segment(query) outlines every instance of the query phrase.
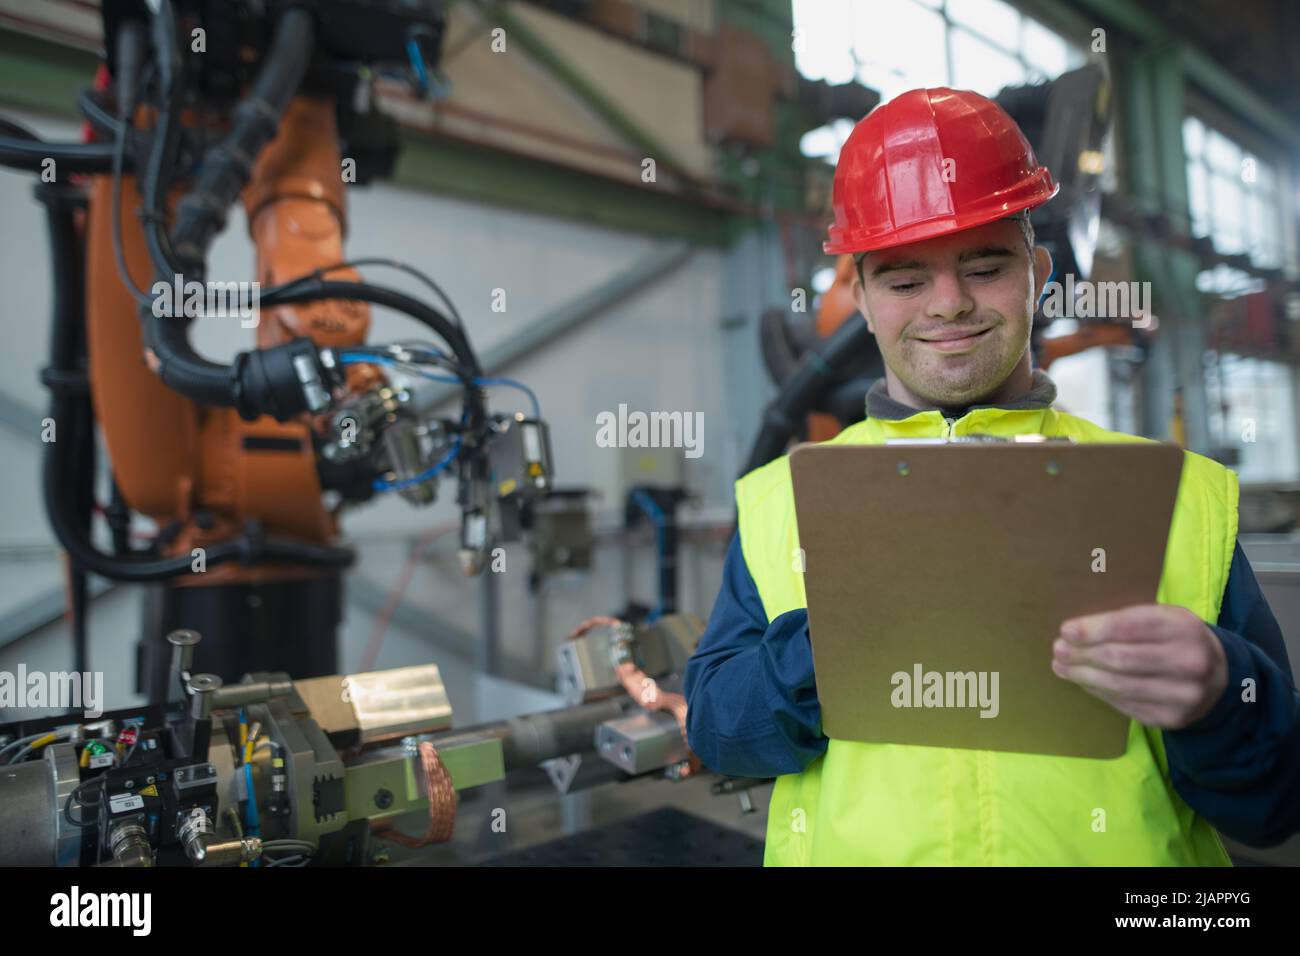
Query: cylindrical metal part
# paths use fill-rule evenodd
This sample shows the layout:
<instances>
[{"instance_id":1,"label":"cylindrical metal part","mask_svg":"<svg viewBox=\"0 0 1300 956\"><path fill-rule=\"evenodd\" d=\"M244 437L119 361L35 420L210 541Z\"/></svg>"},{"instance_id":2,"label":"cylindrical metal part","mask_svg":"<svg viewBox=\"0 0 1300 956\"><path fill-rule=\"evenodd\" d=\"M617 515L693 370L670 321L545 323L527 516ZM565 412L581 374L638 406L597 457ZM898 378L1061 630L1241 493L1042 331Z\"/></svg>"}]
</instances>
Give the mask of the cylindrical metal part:
<instances>
[{"instance_id":1,"label":"cylindrical metal part","mask_svg":"<svg viewBox=\"0 0 1300 956\"><path fill-rule=\"evenodd\" d=\"M166 638L172 649L172 654L167 692L167 701L172 702L183 700L187 681L193 666L194 650L202 638L197 631L186 629L177 629L168 633Z\"/></svg>"},{"instance_id":2,"label":"cylindrical metal part","mask_svg":"<svg viewBox=\"0 0 1300 956\"><path fill-rule=\"evenodd\" d=\"M205 838L209 833L209 827L206 815L202 810L196 810L182 824L179 830L178 835L190 861L196 865L200 865L204 861L205 851Z\"/></svg>"},{"instance_id":3,"label":"cylindrical metal part","mask_svg":"<svg viewBox=\"0 0 1300 956\"><path fill-rule=\"evenodd\" d=\"M109 841L114 865L125 867L153 867L153 852L146 832L140 824L134 822L115 825L110 832Z\"/></svg>"},{"instance_id":4,"label":"cylindrical metal part","mask_svg":"<svg viewBox=\"0 0 1300 956\"><path fill-rule=\"evenodd\" d=\"M200 866L233 866L258 859L262 853L262 840L256 837L233 839L207 845Z\"/></svg>"},{"instance_id":5,"label":"cylindrical metal part","mask_svg":"<svg viewBox=\"0 0 1300 956\"><path fill-rule=\"evenodd\" d=\"M217 842L212 832L210 820L201 811L192 814L182 825L178 834L190 862L197 866L223 866L252 861L261 855L261 838L240 838Z\"/></svg>"},{"instance_id":6,"label":"cylindrical metal part","mask_svg":"<svg viewBox=\"0 0 1300 956\"><path fill-rule=\"evenodd\" d=\"M510 736L503 743L507 771L534 766L543 761L570 754L591 752L594 748L596 727L604 721L623 717L629 703L621 697L609 700L505 720L510 729Z\"/></svg>"},{"instance_id":7,"label":"cylindrical metal part","mask_svg":"<svg viewBox=\"0 0 1300 956\"><path fill-rule=\"evenodd\" d=\"M172 661L172 670L174 674L184 674L189 672L193 667L194 650L201 640L201 635L196 631L188 629L179 629L169 632L166 638L173 650Z\"/></svg>"},{"instance_id":8,"label":"cylindrical metal part","mask_svg":"<svg viewBox=\"0 0 1300 956\"><path fill-rule=\"evenodd\" d=\"M440 750L451 746L461 739L499 738L502 743L504 768L507 773L536 766L543 761L571 754L593 752L596 728L605 721L624 716L629 703L625 697L613 699L487 723L427 738Z\"/></svg>"},{"instance_id":9,"label":"cylindrical metal part","mask_svg":"<svg viewBox=\"0 0 1300 956\"><path fill-rule=\"evenodd\" d=\"M292 681L263 681L227 685L219 688L214 694L213 708L227 708L251 704L264 703L274 698L285 696L293 693L294 685Z\"/></svg>"},{"instance_id":10,"label":"cylindrical metal part","mask_svg":"<svg viewBox=\"0 0 1300 956\"><path fill-rule=\"evenodd\" d=\"M45 760L30 760L4 768L0 776L0 866L50 866L55 864L55 845L57 834L55 812L51 802L50 770Z\"/></svg>"},{"instance_id":11,"label":"cylindrical metal part","mask_svg":"<svg viewBox=\"0 0 1300 956\"><path fill-rule=\"evenodd\" d=\"M209 718L213 709L220 705L215 704L215 694L222 686L221 678L212 674L198 674L192 676L188 682L189 690L193 696L192 713L196 720Z\"/></svg>"},{"instance_id":12,"label":"cylindrical metal part","mask_svg":"<svg viewBox=\"0 0 1300 956\"><path fill-rule=\"evenodd\" d=\"M81 783L78 756L75 744L50 744L45 749L44 759L47 766L50 801L49 813L53 816L56 832L55 860L57 866L79 866L85 829L68 824L62 811L68 800Z\"/></svg>"}]
</instances>

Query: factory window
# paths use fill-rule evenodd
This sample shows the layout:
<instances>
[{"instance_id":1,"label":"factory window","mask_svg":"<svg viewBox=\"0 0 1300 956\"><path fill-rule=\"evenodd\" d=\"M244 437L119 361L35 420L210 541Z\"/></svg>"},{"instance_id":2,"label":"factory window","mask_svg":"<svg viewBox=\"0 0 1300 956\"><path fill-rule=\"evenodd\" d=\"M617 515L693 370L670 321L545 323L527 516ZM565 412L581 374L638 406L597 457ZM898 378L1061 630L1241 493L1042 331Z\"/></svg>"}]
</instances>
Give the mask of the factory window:
<instances>
[{"instance_id":1,"label":"factory window","mask_svg":"<svg viewBox=\"0 0 1300 956\"><path fill-rule=\"evenodd\" d=\"M1247 256L1257 268L1285 268L1290 256L1285 242L1288 195L1278 165L1195 116L1186 117L1183 124L1191 232L1210 239L1218 253ZM1226 447L1237 449L1237 470L1243 483L1293 481L1300 473L1292 366L1257 355L1238 355L1225 352L1208 369L1207 380L1212 434L1217 434ZM1264 290L1264 281L1246 272L1220 264L1197 275L1196 286L1213 303Z\"/></svg>"},{"instance_id":2,"label":"factory window","mask_svg":"<svg viewBox=\"0 0 1300 956\"><path fill-rule=\"evenodd\" d=\"M1284 196L1276 166L1255 154L1196 117L1188 115L1183 124L1191 223L1194 235L1209 237L1220 254L1248 254L1255 266L1278 269L1284 265ZM1260 284L1241 271L1221 267L1202 274L1197 283L1200 290L1227 296L1255 290Z\"/></svg>"},{"instance_id":3,"label":"factory window","mask_svg":"<svg viewBox=\"0 0 1300 956\"><path fill-rule=\"evenodd\" d=\"M948 86L973 90L991 96L1005 87L1051 79L1086 62L1085 50L1000 0L895 0L889 3L864 3L859 0L793 0L794 46L797 68L807 78L837 84L855 80L879 92L884 102L907 90L922 87ZM854 123L844 118L805 134L801 145L805 155L820 157L833 164Z\"/></svg>"},{"instance_id":4,"label":"factory window","mask_svg":"<svg viewBox=\"0 0 1300 956\"><path fill-rule=\"evenodd\" d=\"M1243 484L1294 481L1300 473L1300 451L1297 447L1296 397L1293 388L1291 368L1283 363L1223 353L1207 367L1206 381L1211 434L1217 435L1226 447L1237 449L1237 462L1234 468Z\"/></svg>"}]
</instances>

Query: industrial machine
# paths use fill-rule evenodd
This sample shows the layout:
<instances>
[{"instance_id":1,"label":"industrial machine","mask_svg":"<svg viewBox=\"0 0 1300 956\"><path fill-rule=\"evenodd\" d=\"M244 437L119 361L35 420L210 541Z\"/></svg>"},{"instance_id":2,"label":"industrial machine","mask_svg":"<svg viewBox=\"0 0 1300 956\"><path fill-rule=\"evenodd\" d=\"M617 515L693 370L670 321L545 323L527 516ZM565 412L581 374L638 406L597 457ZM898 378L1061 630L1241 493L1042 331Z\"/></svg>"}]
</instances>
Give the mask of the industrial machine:
<instances>
[{"instance_id":1,"label":"industrial machine","mask_svg":"<svg viewBox=\"0 0 1300 956\"><path fill-rule=\"evenodd\" d=\"M572 508L553 492L549 433L532 392L520 382L484 376L461 315L435 282L404 263L345 256L346 186L387 175L397 151L396 125L371 107L370 86L378 76L407 82L419 95L436 96L444 21L441 0L107 0L102 4L106 57L94 87L80 97L88 141L50 144L10 120L0 120L0 163L40 174L35 193L48 211L55 307L46 384L52 393L43 490L50 523L69 560L76 671L85 671L87 574L149 586L139 672L148 705L83 720L68 716L0 724L0 865L197 866L361 865L385 859L385 846L417 850L452 838L458 792L505 780L513 772L540 766L559 793L649 775L692 777L701 767L687 747L680 674L704 626L664 603L650 624L594 617L576 628L557 655L565 708L457 730L437 665L339 675L335 631L341 612L341 576L355 555L340 539L344 511L390 492L419 507L434 503L441 478L454 475L463 572L479 574L499 542L519 539L534 520L551 530ZM207 256L235 201L242 202L256 254L255 283L212 276ZM256 330L256 345L224 364L199 355L189 337L195 318L227 319ZM432 340L367 343L371 305L394 309L419 323ZM439 304L361 278L361 267L397 267L422 280ZM492 413L485 389L503 384L527 394L527 411ZM539 556L538 571L588 560L566 546ZM427 816L423 834L407 835L395 822L411 811ZM109 457L107 489L96 487L98 435ZM158 531L140 542L138 516L150 518ZM109 549L95 535L99 519L108 525ZM460 408L445 413L449 383Z\"/></svg>"},{"instance_id":2,"label":"industrial machine","mask_svg":"<svg viewBox=\"0 0 1300 956\"><path fill-rule=\"evenodd\" d=\"M700 769L684 744L685 699L673 688L704 627L697 617L669 615L641 628L607 617L583 622L557 652L561 690L568 707L457 729L437 665L294 680L285 673L252 673L233 684L193 669L201 636L187 629L171 633L167 701L79 722L54 717L0 727L0 865L116 866L365 865L383 861L393 845L415 850L446 842L454 835L458 792L507 779L517 771L544 766L557 792L647 776L688 777ZM411 812L427 818L422 833L408 835L396 822Z\"/></svg>"},{"instance_id":3,"label":"industrial machine","mask_svg":"<svg viewBox=\"0 0 1300 956\"><path fill-rule=\"evenodd\" d=\"M530 505L551 490L549 435L532 392L518 382L485 377L461 317L436 283L402 263L345 257L346 188L390 173L397 150L396 123L373 109L370 89L378 77L406 81L419 95L436 96L444 19L441 0L104 0L105 61L94 87L80 97L89 141L50 144L10 121L0 121L0 163L40 174L35 193L48 210L55 308L49 366L42 376L51 393L44 488L49 521L70 559L70 610L78 670L85 670L86 574L150 585L139 671L141 688L155 704L167 699L168 632L203 627L200 667L229 681L250 669L318 676L338 671L335 631L341 614L341 576L354 554L339 538L342 513L380 494L397 494L418 507L434 502L441 477L454 476L461 517L460 557L466 575L481 571L495 542L519 537ZM211 275L207 254L236 200L243 204L256 254L255 282ZM191 341L191 325L200 316L256 327L256 344L225 364L199 355ZM371 305L394 309L417 322L432 341L367 344ZM361 277L357 268L396 266L420 277L439 300L438 306ZM490 412L486 388L512 386L529 395L526 412ZM97 430L109 458L109 488L96 489ZM459 388L459 411L439 413L449 383ZM151 519L158 532L133 541L136 515ZM94 530L102 517L111 533L111 551L101 547Z\"/></svg>"}]
</instances>

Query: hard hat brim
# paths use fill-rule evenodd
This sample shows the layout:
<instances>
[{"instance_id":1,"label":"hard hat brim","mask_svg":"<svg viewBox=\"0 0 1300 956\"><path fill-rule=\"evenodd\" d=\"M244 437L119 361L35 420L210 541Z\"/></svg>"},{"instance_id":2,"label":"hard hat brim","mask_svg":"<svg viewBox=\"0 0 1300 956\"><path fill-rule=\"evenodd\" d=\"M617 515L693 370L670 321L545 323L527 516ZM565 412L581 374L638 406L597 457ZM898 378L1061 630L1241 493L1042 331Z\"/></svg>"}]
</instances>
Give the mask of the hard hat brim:
<instances>
[{"instance_id":1,"label":"hard hat brim","mask_svg":"<svg viewBox=\"0 0 1300 956\"><path fill-rule=\"evenodd\" d=\"M879 251L949 235L984 225L1039 206L1051 199L1059 192L1059 184L1055 182L1044 166L1029 180L1009 192L1003 200L995 200L978 210L966 210L962 214L936 217L911 224L903 228L873 233L859 231L834 235L836 227L832 225L828 231L834 236L823 242L823 253L830 255Z\"/></svg>"}]
</instances>

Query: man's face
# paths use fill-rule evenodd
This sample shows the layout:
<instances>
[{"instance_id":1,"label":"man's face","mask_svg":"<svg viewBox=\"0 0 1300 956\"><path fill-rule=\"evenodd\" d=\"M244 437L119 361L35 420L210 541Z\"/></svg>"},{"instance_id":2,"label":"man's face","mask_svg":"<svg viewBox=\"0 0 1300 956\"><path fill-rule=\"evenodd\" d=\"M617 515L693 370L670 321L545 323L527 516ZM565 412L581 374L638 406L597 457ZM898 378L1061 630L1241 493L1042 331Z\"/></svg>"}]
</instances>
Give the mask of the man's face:
<instances>
[{"instance_id":1,"label":"man's face","mask_svg":"<svg viewBox=\"0 0 1300 956\"><path fill-rule=\"evenodd\" d=\"M1049 254L1041 247L1030 252L1017 222L1002 220L943 237L867 254L862 262L863 285L854 284L854 295L880 348L885 364L902 388L890 391L931 406L960 407L994 396L1022 362L1027 363L1033 308L1052 267Z\"/></svg>"}]
</instances>

